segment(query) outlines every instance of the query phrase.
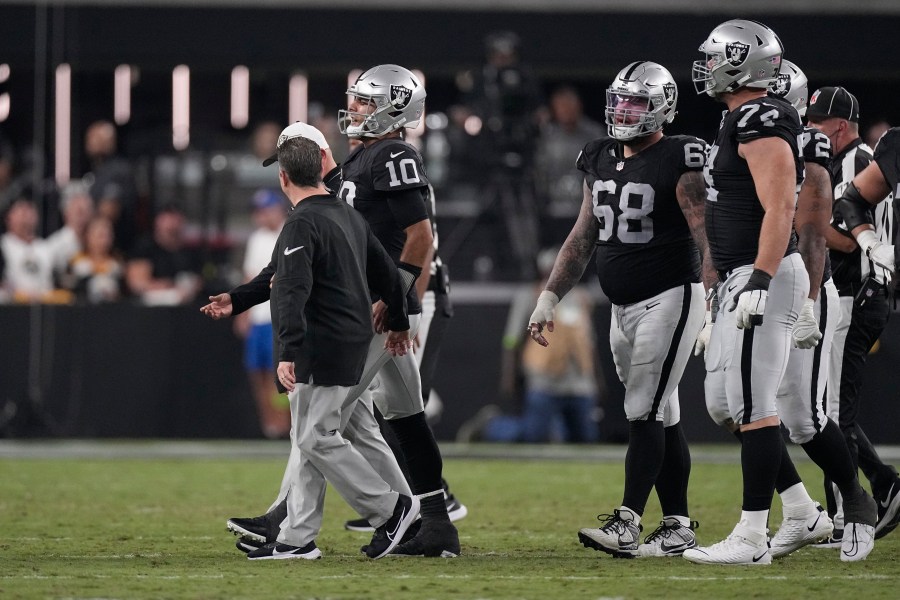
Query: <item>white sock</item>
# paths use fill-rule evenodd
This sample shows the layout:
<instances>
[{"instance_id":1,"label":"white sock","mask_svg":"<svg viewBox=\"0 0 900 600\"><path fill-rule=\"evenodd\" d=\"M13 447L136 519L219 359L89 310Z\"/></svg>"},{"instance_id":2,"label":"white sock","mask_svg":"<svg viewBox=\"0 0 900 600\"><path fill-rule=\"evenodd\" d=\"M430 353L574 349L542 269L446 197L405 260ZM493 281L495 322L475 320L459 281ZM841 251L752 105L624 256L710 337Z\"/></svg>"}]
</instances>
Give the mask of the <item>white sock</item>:
<instances>
[{"instance_id":1,"label":"white sock","mask_svg":"<svg viewBox=\"0 0 900 600\"><path fill-rule=\"evenodd\" d=\"M640 525L641 517L633 510L623 505L619 510L619 516L624 520L632 521L636 525Z\"/></svg>"},{"instance_id":2,"label":"white sock","mask_svg":"<svg viewBox=\"0 0 900 600\"><path fill-rule=\"evenodd\" d=\"M814 501L809 495L802 481L798 483L790 487L779 494L783 505L812 505Z\"/></svg>"},{"instance_id":3,"label":"white sock","mask_svg":"<svg viewBox=\"0 0 900 600\"><path fill-rule=\"evenodd\" d=\"M740 523L752 531L765 534L767 529L768 516L769 510L763 510L761 511L742 511Z\"/></svg>"},{"instance_id":4,"label":"white sock","mask_svg":"<svg viewBox=\"0 0 900 600\"><path fill-rule=\"evenodd\" d=\"M681 526L689 528L691 523L690 518L686 516L676 515L667 515L662 518L665 520L673 521L677 521Z\"/></svg>"}]
</instances>

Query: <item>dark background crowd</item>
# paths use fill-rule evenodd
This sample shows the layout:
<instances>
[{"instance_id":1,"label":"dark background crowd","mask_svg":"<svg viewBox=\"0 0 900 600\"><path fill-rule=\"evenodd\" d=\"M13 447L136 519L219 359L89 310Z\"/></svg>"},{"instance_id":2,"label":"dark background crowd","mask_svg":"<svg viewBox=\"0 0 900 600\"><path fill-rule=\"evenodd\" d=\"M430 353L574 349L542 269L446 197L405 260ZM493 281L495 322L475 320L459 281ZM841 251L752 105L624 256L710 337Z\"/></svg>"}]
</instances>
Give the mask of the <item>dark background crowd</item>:
<instances>
[{"instance_id":1,"label":"dark background crowd","mask_svg":"<svg viewBox=\"0 0 900 600\"><path fill-rule=\"evenodd\" d=\"M347 140L337 132L336 115L353 71L391 61L422 72L427 93L425 125L409 137L421 151L436 194L441 256L458 288L453 302L490 305L456 327L482 327L497 339L484 350L490 364L501 352L502 326L513 292L497 300L490 290L500 284L515 284L530 291L540 278L538 259L541 249L560 245L573 223L581 202L581 180L573 164L583 144L604 134L605 89L618 70L636 59L656 60L671 70L679 86L679 114L667 131L713 139L716 105L694 94L689 72L699 44L714 25L732 16L762 19L781 34L788 58L805 69L812 90L825 85L845 85L861 100L860 127L870 145L887 124L900 122L900 74L890 43L900 25L900 9L885 1L861 7L846 0L823 0L814 16L789 3L759 2L751 10L735 0L715 3L672 1L663 12L652 3L521 2L517 10L488 9L460 0L437 9L425 2L324 8L320 2L287 4L276 0L257 7L246 3L178 2L158 4L17 3L0 5L0 224L2 236L0 303L16 306L69 305L197 306L208 294L221 292L246 279L244 255L248 239L259 226L260 198L270 207L276 174L260 166L293 113L324 132L339 162L348 152ZM181 64L190 68L190 135L173 131L173 70ZM247 67L249 107L245 119L234 119L231 97L233 69ZM506 395L510 376L504 364L501 386L495 373L475 373L451 395L471 396L470 388L486 383ZM128 113L117 113L115 72L127 65ZM39 359L29 358L28 398L41 400ZM59 112L60 65L70 72L69 111ZM289 92L298 74L308 90L299 108ZM456 425L477 410L478 404L444 419ZM0 405L19 393L6 386ZM59 119L67 119L66 138L59 138ZM606 386L602 372L598 378L601 399ZM31 327L31 346L40 337Z\"/></svg>"}]
</instances>

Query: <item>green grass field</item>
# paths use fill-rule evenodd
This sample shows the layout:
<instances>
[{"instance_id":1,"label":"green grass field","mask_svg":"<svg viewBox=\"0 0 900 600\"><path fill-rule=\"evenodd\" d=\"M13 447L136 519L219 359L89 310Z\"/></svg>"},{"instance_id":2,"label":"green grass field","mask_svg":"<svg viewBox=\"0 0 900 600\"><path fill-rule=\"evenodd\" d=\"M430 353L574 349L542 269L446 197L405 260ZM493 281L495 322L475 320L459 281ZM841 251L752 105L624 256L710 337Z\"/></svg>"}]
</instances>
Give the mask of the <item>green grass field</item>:
<instances>
[{"instance_id":1,"label":"green grass field","mask_svg":"<svg viewBox=\"0 0 900 600\"><path fill-rule=\"evenodd\" d=\"M234 548L234 538L224 528L228 516L251 516L263 511L273 496L284 466L281 458L237 459L219 458L0 459L0 598L371 598L376 599L543 598L896 598L900 597L900 530L882 539L865 563L841 564L837 550L804 549L768 567L704 567L679 559L615 559L579 545L576 530L596 524L595 515L610 511L621 499L624 467L617 461L446 459L445 472L459 498L469 506L470 516L459 523L464 556L453 560L388 558L371 562L357 552L369 536L343 530L342 522L354 515L335 493L328 492L325 526L317 542L325 557L318 561L249 561ZM694 466L690 497L701 543L716 542L729 532L740 512L740 470L738 465L697 461ZM820 476L809 462L798 464L814 496L820 496ZM645 534L654 528L661 514L654 496L645 515ZM780 504L775 500L773 526L780 522Z\"/></svg>"}]
</instances>

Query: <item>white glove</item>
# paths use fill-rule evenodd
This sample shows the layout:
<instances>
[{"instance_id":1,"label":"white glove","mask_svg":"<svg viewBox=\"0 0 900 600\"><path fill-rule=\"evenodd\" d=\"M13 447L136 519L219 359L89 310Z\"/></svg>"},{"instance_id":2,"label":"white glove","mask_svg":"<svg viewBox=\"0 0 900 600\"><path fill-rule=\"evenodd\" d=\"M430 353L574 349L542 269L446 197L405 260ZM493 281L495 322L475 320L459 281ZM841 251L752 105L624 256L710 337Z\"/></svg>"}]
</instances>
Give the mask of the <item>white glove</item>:
<instances>
[{"instance_id":1,"label":"white glove","mask_svg":"<svg viewBox=\"0 0 900 600\"><path fill-rule=\"evenodd\" d=\"M823 336L819 329L819 325L815 317L813 309L815 302L811 299L807 298L796 322L793 328L793 334L794 346L801 349L807 349L814 348Z\"/></svg>"},{"instance_id":2,"label":"white glove","mask_svg":"<svg viewBox=\"0 0 900 600\"><path fill-rule=\"evenodd\" d=\"M548 290L543 290L540 294L537 301L536 306L530 318L529 326L536 325L539 332L544 330L543 329L546 324L549 330L553 331L554 310L560 300L556 294Z\"/></svg>"},{"instance_id":3,"label":"white glove","mask_svg":"<svg viewBox=\"0 0 900 600\"><path fill-rule=\"evenodd\" d=\"M772 278L768 273L755 268L746 285L738 293L729 310L736 311L736 326L741 329L749 329L757 325L762 325L765 311L769 284Z\"/></svg>"},{"instance_id":4,"label":"white glove","mask_svg":"<svg viewBox=\"0 0 900 600\"><path fill-rule=\"evenodd\" d=\"M543 346L547 346L549 343L542 334L545 324L548 331L552 332L554 328L554 310L560 299L556 294L547 290L543 290L540 294L537 301L536 306L530 318L527 329L532 338L537 342Z\"/></svg>"},{"instance_id":5,"label":"white glove","mask_svg":"<svg viewBox=\"0 0 900 600\"><path fill-rule=\"evenodd\" d=\"M856 240L866 257L878 266L892 272L895 270L895 249L893 245L885 244L878 239L873 229L866 229L857 235Z\"/></svg>"},{"instance_id":6,"label":"white glove","mask_svg":"<svg viewBox=\"0 0 900 600\"><path fill-rule=\"evenodd\" d=\"M712 311L708 308L705 315L705 322L697 337L694 347L694 356L700 356L702 354L705 360L713 325L712 315Z\"/></svg>"}]
</instances>

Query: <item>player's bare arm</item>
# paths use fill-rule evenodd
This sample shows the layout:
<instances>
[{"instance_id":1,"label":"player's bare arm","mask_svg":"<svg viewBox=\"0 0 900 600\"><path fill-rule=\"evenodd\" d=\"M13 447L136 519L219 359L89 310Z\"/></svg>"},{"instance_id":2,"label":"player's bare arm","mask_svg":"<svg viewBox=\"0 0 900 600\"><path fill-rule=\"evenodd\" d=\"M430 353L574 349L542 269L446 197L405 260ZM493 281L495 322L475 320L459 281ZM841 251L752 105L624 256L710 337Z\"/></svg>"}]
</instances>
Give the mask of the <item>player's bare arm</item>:
<instances>
[{"instance_id":1,"label":"player's bare arm","mask_svg":"<svg viewBox=\"0 0 900 600\"><path fill-rule=\"evenodd\" d=\"M799 237L798 248L809 275L810 285L809 298L815 300L821 287L825 261L826 234L829 230L833 231L830 224L832 200L831 181L830 175L826 168L816 163L806 162L806 177L799 193L795 218L795 229Z\"/></svg>"},{"instance_id":2,"label":"player's bare arm","mask_svg":"<svg viewBox=\"0 0 900 600\"><path fill-rule=\"evenodd\" d=\"M415 284L418 297L420 302L428 288L430 267L433 256L433 234L431 224L427 218L406 228L406 241L400 256L400 261L406 263L420 267L422 271Z\"/></svg>"},{"instance_id":3,"label":"player's bare arm","mask_svg":"<svg viewBox=\"0 0 900 600\"><path fill-rule=\"evenodd\" d=\"M579 282L594 251L599 234L599 224L593 213L593 199L591 191L585 184L583 190L583 200L579 215L576 222L560 250L545 288L561 299Z\"/></svg>"},{"instance_id":4,"label":"player's bare arm","mask_svg":"<svg viewBox=\"0 0 900 600\"><path fill-rule=\"evenodd\" d=\"M796 197L796 178L793 151L786 141L777 137L767 137L740 144L738 153L747 163L752 176L757 194L765 213L761 224L758 253L754 264L754 268L764 271L771 276L775 275L787 248L793 226Z\"/></svg>"},{"instance_id":5,"label":"player's bare arm","mask_svg":"<svg viewBox=\"0 0 900 600\"><path fill-rule=\"evenodd\" d=\"M852 182L862 197L871 204L875 205L882 201L891 191L878 164L873 160L868 166L856 175ZM874 227L868 224L864 224L854 228L851 232L854 237L858 236L860 232L869 229L874 230Z\"/></svg>"},{"instance_id":6,"label":"player's bare arm","mask_svg":"<svg viewBox=\"0 0 900 600\"><path fill-rule=\"evenodd\" d=\"M676 189L676 196L696 244L700 252L702 261L702 275L704 287L707 291L718 283L718 276L711 259L705 226L705 210L706 188L702 172L698 171L689 171L680 176Z\"/></svg>"},{"instance_id":7,"label":"player's bare arm","mask_svg":"<svg viewBox=\"0 0 900 600\"><path fill-rule=\"evenodd\" d=\"M852 253L858 246L854 238L837 230L833 227L829 227L825 233L825 240L827 248L831 250L836 250L845 253Z\"/></svg>"}]
</instances>

